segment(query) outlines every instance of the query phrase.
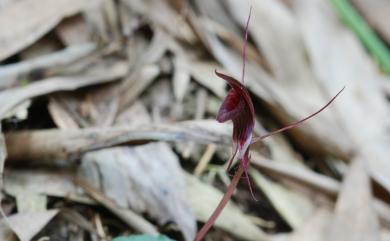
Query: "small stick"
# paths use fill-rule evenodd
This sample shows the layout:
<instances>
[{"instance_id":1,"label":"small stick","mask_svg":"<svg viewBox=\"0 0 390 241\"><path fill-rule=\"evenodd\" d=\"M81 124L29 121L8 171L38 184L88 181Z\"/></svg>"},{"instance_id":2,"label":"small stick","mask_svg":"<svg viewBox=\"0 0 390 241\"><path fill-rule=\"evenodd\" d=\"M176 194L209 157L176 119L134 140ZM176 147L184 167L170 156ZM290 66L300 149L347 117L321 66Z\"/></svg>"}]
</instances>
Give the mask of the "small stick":
<instances>
[{"instance_id":1,"label":"small stick","mask_svg":"<svg viewBox=\"0 0 390 241\"><path fill-rule=\"evenodd\" d=\"M204 171L209 163L214 154L216 150L216 145L214 144L209 144L206 149L199 162L194 171L194 175L196 176L200 176Z\"/></svg>"}]
</instances>

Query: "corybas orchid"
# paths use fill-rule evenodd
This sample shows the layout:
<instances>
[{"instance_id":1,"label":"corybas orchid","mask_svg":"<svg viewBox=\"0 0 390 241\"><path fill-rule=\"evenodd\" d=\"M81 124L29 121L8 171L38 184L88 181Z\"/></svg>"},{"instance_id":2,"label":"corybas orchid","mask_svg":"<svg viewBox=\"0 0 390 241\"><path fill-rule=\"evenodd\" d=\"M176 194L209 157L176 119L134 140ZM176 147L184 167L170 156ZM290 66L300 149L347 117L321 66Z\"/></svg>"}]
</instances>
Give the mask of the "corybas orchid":
<instances>
[{"instance_id":1,"label":"corybas orchid","mask_svg":"<svg viewBox=\"0 0 390 241\"><path fill-rule=\"evenodd\" d=\"M238 169L235 173L232 180L219 204L214 211L208 220L197 234L194 241L201 241L212 226L230 199L243 174L244 174L248 182L250 191L253 197L254 195L249 181L248 170L250 161L249 152L250 146L255 143L275 134L280 133L297 126L321 112L331 104L345 88L344 86L330 101L317 111L310 115L296 122L282 128L259 137L253 137L253 132L255 121L255 116L254 107L248 91L244 85L245 70L246 50L249 23L251 14L250 10L245 29L245 39L243 49L243 69L241 82L227 75L215 71L217 76L225 80L230 87L230 89L220 108L216 118L218 122L225 122L229 120L233 121L233 133L232 137L233 147L233 153L228 163L228 170L238 152L239 165Z\"/></svg>"}]
</instances>

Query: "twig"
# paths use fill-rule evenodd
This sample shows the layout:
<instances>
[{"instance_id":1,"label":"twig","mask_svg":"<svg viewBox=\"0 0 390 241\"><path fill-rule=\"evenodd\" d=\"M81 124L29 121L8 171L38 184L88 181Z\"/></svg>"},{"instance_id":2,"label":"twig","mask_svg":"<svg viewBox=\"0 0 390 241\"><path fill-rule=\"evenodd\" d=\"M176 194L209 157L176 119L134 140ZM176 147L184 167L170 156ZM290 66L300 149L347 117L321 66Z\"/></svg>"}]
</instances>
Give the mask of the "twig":
<instances>
[{"instance_id":1,"label":"twig","mask_svg":"<svg viewBox=\"0 0 390 241\"><path fill-rule=\"evenodd\" d=\"M213 143L220 144L230 144L229 136L206 128L211 125L210 121L188 121L177 123L175 125L169 124L151 125L140 127L116 127L63 130L54 129L50 130L26 131L10 133L5 136L9 160L36 160L45 161L74 159L80 157L84 152L127 143L141 143L149 141L192 141L205 144Z\"/></svg>"},{"instance_id":2,"label":"twig","mask_svg":"<svg viewBox=\"0 0 390 241\"><path fill-rule=\"evenodd\" d=\"M214 154L216 150L216 146L213 144L209 144L206 149L206 150L199 161L199 162L194 171L194 175L196 176L200 176L201 173L205 170L207 166Z\"/></svg>"},{"instance_id":3,"label":"twig","mask_svg":"<svg viewBox=\"0 0 390 241\"><path fill-rule=\"evenodd\" d=\"M0 103L2 103L0 106L0 119L4 117L7 112L8 112L18 104L28 99L58 91L68 91L77 89L83 87L110 82L122 77L126 74L127 71L126 64L119 62L110 68L100 72L101 73L96 73L82 76L64 77L56 77L50 78L33 83L23 87L9 89L0 93Z\"/></svg>"},{"instance_id":4,"label":"twig","mask_svg":"<svg viewBox=\"0 0 390 241\"><path fill-rule=\"evenodd\" d=\"M30 60L28 60L14 64L7 65L0 67L0 89L2 89L19 85L19 81L27 77L29 73L33 72L35 70L44 70L50 68L62 66L73 62L76 60L86 56L96 49L95 44L83 44L66 48L66 49L41 57Z\"/></svg>"}]
</instances>

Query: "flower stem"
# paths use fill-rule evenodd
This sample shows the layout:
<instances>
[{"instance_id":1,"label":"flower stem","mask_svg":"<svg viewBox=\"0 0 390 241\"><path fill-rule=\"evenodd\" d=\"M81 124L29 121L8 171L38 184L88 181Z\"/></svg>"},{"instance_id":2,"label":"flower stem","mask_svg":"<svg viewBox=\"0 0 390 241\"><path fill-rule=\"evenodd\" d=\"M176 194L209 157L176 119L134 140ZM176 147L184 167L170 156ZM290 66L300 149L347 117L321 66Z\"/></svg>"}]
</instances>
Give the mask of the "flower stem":
<instances>
[{"instance_id":1,"label":"flower stem","mask_svg":"<svg viewBox=\"0 0 390 241\"><path fill-rule=\"evenodd\" d=\"M195 241L201 241L209 230L212 227L216 220L219 216L228 202L230 200L233 193L242 176L244 171L244 167L241 165L239 165L239 168L235 174L226 192L215 210L208 220L197 234L194 240Z\"/></svg>"}]
</instances>

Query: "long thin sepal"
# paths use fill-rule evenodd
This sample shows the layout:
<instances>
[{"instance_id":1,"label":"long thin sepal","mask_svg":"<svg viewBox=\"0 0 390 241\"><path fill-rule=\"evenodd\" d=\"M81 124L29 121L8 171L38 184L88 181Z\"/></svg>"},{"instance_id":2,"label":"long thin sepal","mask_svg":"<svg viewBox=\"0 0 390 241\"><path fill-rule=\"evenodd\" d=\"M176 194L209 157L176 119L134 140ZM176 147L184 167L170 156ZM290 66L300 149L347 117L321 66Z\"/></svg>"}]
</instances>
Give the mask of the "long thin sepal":
<instances>
[{"instance_id":1,"label":"long thin sepal","mask_svg":"<svg viewBox=\"0 0 390 241\"><path fill-rule=\"evenodd\" d=\"M244 84L245 73L246 61L246 51L248 39L249 24L251 16L252 8L252 6L251 5L248 18L246 23L245 32L245 36L243 48L242 55L243 66L242 71L241 83Z\"/></svg>"},{"instance_id":2,"label":"long thin sepal","mask_svg":"<svg viewBox=\"0 0 390 241\"><path fill-rule=\"evenodd\" d=\"M296 122L279 129L275 131L273 131L262 136L254 138L253 139L251 144L255 143L264 139L270 136L280 133L298 126L299 125L309 119L315 116L321 112L329 106L341 93L345 88L345 85L329 102L317 111L314 113Z\"/></svg>"}]
</instances>

